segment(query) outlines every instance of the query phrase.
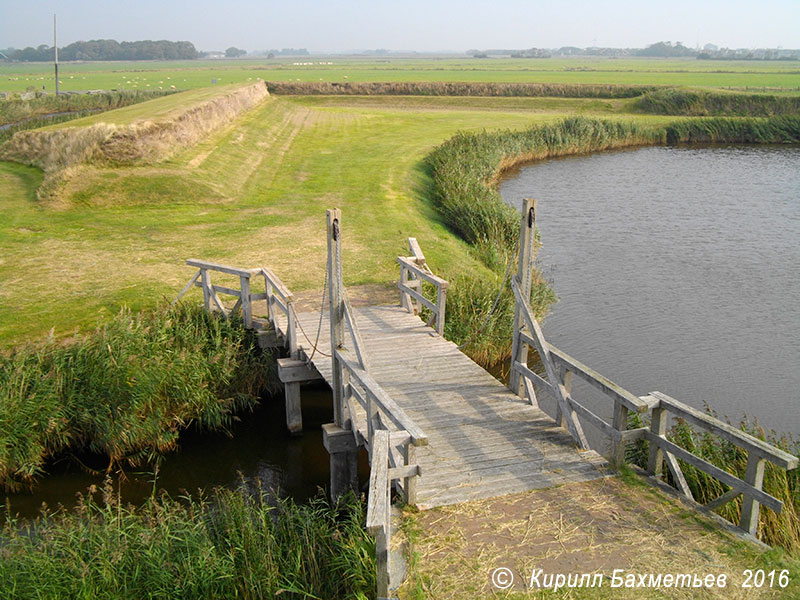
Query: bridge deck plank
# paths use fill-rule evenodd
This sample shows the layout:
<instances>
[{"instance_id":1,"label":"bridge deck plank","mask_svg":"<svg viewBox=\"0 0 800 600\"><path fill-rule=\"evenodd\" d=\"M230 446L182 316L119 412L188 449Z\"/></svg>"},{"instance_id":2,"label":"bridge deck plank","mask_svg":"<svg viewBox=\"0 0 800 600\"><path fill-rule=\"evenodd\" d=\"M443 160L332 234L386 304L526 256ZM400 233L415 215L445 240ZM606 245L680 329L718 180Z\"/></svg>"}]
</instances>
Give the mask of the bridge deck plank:
<instances>
[{"instance_id":1,"label":"bridge deck plank","mask_svg":"<svg viewBox=\"0 0 800 600\"><path fill-rule=\"evenodd\" d=\"M578 452L570 435L541 410L533 407L510 392L505 386L414 315L397 306L369 306L355 309L355 315L370 364L370 374L388 394L428 436L430 445L417 448L417 460L423 470L417 485L418 505L423 508L456 503L577 481L596 479L607 474L607 462L594 452ZM311 358L314 366L329 384L332 378L330 351L330 328L326 313L319 331L318 351L314 354L312 345L300 332L298 343L302 353ZM298 313L298 320L311 342L316 339L320 313ZM277 330L286 333L286 319L282 314L277 317Z\"/></svg>"}]
</instances>

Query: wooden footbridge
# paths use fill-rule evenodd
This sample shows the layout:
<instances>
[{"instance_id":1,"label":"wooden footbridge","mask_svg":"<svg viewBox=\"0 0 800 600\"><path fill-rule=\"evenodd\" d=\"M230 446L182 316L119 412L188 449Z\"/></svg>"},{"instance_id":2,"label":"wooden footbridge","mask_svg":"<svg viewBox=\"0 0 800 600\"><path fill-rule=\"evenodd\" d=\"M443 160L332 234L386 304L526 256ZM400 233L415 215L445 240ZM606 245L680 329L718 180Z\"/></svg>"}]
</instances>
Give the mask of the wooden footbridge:
<instances>
[{"instance_id":1,"label":"wooden footbridge","mask_svg":"<svg viewBox=\"0 0 800 600\"><path fill-rule=\"evenodd\" d=\"M387 561L391 532L390 510L392 493L396 491L409 503L425 508L604 477L624 461L626 445L641 440L649 441L649 476L659 479L668 471L670 479L689 503L694 501L678 461L692 465L724 483L730 489L705 507L707 511L744 495L740 528L749 536L757 535L760 504L780 512L782 503L762 490L765 460L785 469L796 469L799 459L659 392L637 397L546 342L528 303L534 254L535 201L527 200L521 219L518 270L511 283L516 299L510 383L506 387L443 337L448 283L432 273L416 240L409 238L411 256L398 258L402 305L353 308L342 280L342 216L338 208L327 212L328 263L322 311L296 312L293 295L269 268L241 269L193 259L186 262L198 270L178 298L195 286L202 289L206 308L228 315L240 309L245 326L257 328L264 346L285 346L288 356L278 360L280 377L285 386L287 427L294 433L302 433L301 384L322 379L332 388L334 422L323 426L323 441L331 456L331 495L357 488L357 453L362 446L369 452L370 470L367 528L377 539L378 597L389 596ZM742 480L665 439L669 415L682 419L748 451L749 461ZM613 417L609 423L571 396L571 377L579 377L608 397ZM238 289L211 283L212 271L239 278ZM606 442L591 450L583 429L587 425L599 431ZM628 428L629 413L650 414L650 427ZM528 350L535 349L545 369L541 376L528 367ZM254 302L266 301L266 315L260 319L253 315ZM538 400L546 397L555 410L552 416L540 409ZM238 299L230 310L220 301L220 293ZM264 292L254 293L251 287L263 278Z\"/></svg>"}]
</instances>

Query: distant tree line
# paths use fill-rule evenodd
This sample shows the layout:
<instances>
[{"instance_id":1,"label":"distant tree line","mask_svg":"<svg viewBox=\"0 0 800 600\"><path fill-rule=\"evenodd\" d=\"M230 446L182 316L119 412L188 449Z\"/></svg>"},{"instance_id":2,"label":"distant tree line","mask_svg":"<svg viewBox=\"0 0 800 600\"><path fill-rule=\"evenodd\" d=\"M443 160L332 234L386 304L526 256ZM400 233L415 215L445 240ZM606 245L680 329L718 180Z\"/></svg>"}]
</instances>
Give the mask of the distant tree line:
<instances>
[{"instance_id":1,"label":"distant tree line","mask_svg":"<svg viewBox=\"0 0 800 600\"><path fill-rule=\"evenodd\" d=\"M153 41L149 40L130 42L118 42L114 40L92 40L75 42L59 49L59 61L142 60L178 60L195 59L200 56L192 42L184 41L175 42L164 40ZM8 55L9 60L26 62L39 61L52 61L54 57L54 48L44 44L35 48L29 47L14 51Z\"/></svg>"},{"instance_id":2,"label":"distant tree line","mask_svg":"<svg viewBox=\"0 0 800 600\"><path fill-rule=\"evenodd\" d=\"M707 44L702 51L684 46L682 42L661 41L642 48L580 47L566 46L555 49L532 48L524 50L502 49L479 50L475 49L468 50L467 54L477 58L487 58L491 56L508 56L512 58L543 58L571 56L595 56L623 58L628 57L690 58L720 60L800 60L800 50L778 49L719 49L712 44Z\"/></svg>"}]
</instances>

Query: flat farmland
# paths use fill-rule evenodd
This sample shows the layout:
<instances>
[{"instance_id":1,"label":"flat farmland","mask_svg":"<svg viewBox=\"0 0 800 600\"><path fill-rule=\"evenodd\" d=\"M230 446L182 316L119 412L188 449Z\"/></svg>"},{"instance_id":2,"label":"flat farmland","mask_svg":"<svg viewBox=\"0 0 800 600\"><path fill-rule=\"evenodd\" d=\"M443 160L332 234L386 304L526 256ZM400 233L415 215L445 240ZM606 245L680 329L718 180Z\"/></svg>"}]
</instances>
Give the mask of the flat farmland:
<instances>
[{"instance_id":1,"label":"flat farmland","mask_svg":"<svg viewBox=\"0 0 800 600\"><path fill-rule=\"evenodd\" d=\"M692 59L624 59L578 58L571 59L443 58L414 59L402 58L300 57L289 59L265 59L261 58L220 60L61 63L62 90L113 89L187 89L210 86L214 80L219 84L244 83L260 79L278 81L373 82L396 81L419 82L435 81L450 82L512 82L662 85L780 91L800 93L800 61L704 61ZM3 63L0 67L0 91L19 92L30 88L54 90L53 66L49 63Z\"/></svg>"}]
</instances>

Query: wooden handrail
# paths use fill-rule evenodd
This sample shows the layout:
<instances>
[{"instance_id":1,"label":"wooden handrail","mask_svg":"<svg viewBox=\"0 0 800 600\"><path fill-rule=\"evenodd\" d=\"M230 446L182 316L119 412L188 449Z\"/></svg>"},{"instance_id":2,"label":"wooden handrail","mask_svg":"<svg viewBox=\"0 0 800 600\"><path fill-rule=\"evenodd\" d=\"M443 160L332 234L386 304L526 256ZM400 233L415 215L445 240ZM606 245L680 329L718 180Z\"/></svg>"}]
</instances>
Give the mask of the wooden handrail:
<instances>
[{"instance_id":1,"label":"wooden handrail","mask_svg":"<svg viewBox=\"0 0 800 600\"><path fill-rule=\"evenodd\" d=\"M656 391L649 394L658 402L657 406L664 408L681 418L744 449L757 454L762 458L786 470L792 470L798 467L799 458L774 446L697 409L683 403L665 394Z\"/></svg>"},{"instance_id":2,"label":"wooden handrail","mask_svg":"<svg viewBox=\"0 0 800 600\"><path fill-rule=\"evenodd\" d=\"M202 269L206 269L248 278L257 273L261 269L241 269L197 259L187 259L185 264Z\"/></svg>"},{"instance_id":3,"label":"wooden handrail","mask_svg":"<svg viewBox=\"0 0 800 600\"><path fill-rule=\"evenodd\" d=\"M413 256L409 257L397 256L397 262L400 267L400 279L397 285L401 292L402 306L412 314L419 314L420 306L428 308L432 313L426 325L431 326L434 320L436 321L436 331L443 336L444 330L446 307L446 296L449 282L444 279L433 274L428 265L416 238L410 237L408 243ZM436 288L436 301L434 302L426 298L422 292L422 285L423 281L432 285Z\"/></svg>"},{"instance_id":4,"label":"wooden handrail","mask_svg":"<svg viewBox=\"0 0 800 600\"><path fill-rule=\"evenodd\" d=\"M427 445L428 439L423 430L417 426L401 407L396 404L366 370L362 369L355 358L349 351L339 348L335 350L337 357L347 369L353 380L365 390L374 400L380 409L395 426L408 433L412 444L416 446Z\"/></svg>"}]
</instances>

